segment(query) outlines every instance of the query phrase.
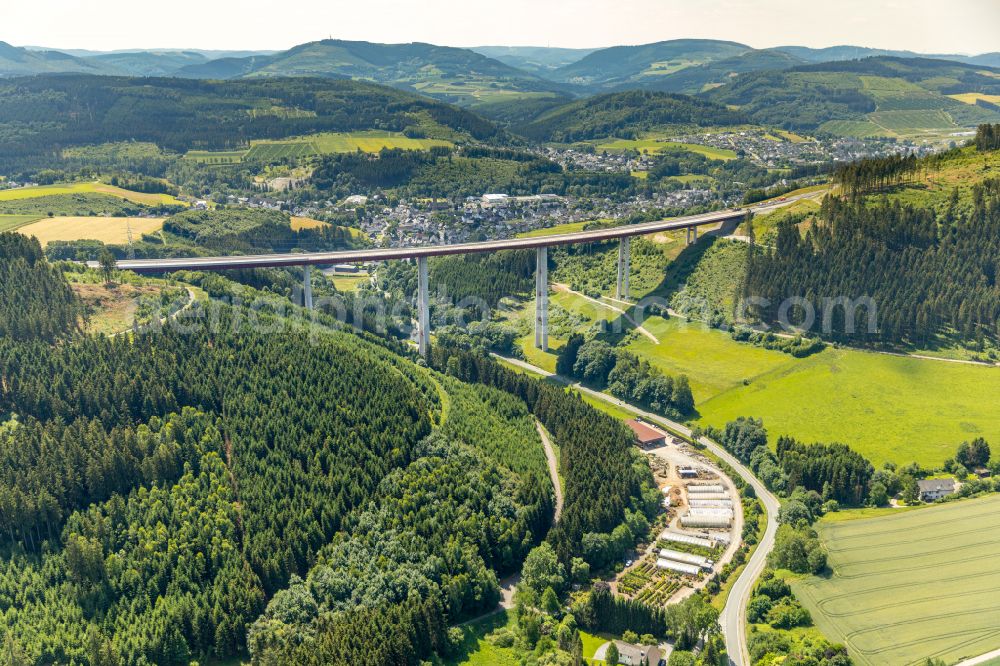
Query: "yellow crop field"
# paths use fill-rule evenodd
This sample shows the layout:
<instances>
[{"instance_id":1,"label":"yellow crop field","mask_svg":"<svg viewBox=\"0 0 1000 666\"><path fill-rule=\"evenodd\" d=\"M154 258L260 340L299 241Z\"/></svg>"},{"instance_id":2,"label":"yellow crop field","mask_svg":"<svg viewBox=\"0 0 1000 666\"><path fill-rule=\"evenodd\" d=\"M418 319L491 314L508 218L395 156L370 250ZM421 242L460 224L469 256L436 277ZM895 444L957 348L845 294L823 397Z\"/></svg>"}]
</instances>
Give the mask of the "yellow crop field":
<instances>
[{"instance_id":1,"label":"yellow crop field","mask_svg":"<svg viewBox=\"0 0 1000 666\"><path fill-rule=\"evenodd\" d=\"M975 105L978 100L982 100L989 103L1000 105L1000 95L992 95L980 93L965 93L961 94L949 95L952 99L971 105Z\"/></svg>"},{"instance_id":2,"label":"yellow crop field","mask_svg":"<svg viewBox=\"0 0 1000 666\"><path fill-rule=\"evenodd\" d=\"M150 206L165 205L178 205L183 203L173 196L165 194L151 194L136 192L97 182L79 182L72 183L4 190L0 191L0 201L11 201L66 194L80 194L95 193L118 197L132 202Z\"/></svg>"},{"instance_id":3,"label":"yellow crop field","mask_svg":"<svg viewBox=\"0 0 1000 666\"><path fill-rule=\"evenodd\" d=\"M328 223L310 218L294 216L291 219L291 226L293 230L298 231L306 229L314 229L328 226Z\"/></svg>"},{"instance_id":4,"label":"yellow crop field","mask_svg":"<svg viewBox=\"0 0 1000 666\"><path fill-rule=\"evenodd\" d=\"M109 244L125 244L128 239L128 228L131 227L133 237L137 240L143 233L150 233L161 230L165 218L84 217L56 217L40 220L22 227L16 230L24 235L37 237L40 243L44 246L54 241L96 240Z\"/></svg>"}]
</instances>

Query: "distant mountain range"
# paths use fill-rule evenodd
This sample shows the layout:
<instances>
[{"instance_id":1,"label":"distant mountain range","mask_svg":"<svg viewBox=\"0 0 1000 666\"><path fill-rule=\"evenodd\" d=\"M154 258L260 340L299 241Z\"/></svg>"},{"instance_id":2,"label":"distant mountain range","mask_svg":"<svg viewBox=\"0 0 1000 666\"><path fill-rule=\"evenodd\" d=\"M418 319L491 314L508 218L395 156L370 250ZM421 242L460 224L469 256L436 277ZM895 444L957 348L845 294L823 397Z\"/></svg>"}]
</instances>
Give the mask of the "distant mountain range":
<instances>
[{"instance_id":1,"label":"distant mountain range","mask_svg":"<svg viewBox=\"0 0 1000 666\"><path fill-rule=\"evenodd\" d=\"M795 46L759 50L737 42L703 39L681 39L634 46L587 49L490 46L459 48L422 43L388 44L330 39L304 44L279 52L229 52L173 49L107 52L75 51L71 53L35 48L18 48L0 41L0 77L58 73L221 80L299 77L358 80L386 85L468 108L508 127L530 127L534 135L581 135L581 125L601 115L603 124L606 108L572 107L575 99L637 90L695 95L723 104L755 121L803 129L831 128L841 133L893 135L906 130L962 128L997 117L1000 72L1000 53L936 56L844 45L819 49ZM641 98L651 117L661 113L664 100ZM603 98L611 104L631 98ZM922 117L903 112L925 112ZM543 128L534 124L548 118Z\"/></svg>"},{"instance_id":2,"label":"distant mountain range","mask_svg":"<svg viewBox=\"0 0 1000 666\"><path fill-rule=\"evenodd\" d=\"M573 63L594 52L599 49L577 49L546 47L483 46L469 49L504 63L513 67L545 77L555 70Z\"/></svg>"},{"instance_id":3,"label":"distant mountain range","mask_svg":"<svg viewBox=\"0 0 1000 666\"><path fill-rule=\"evenodd\" d=\"M742 43L705 39L679 39L635 46L618 46L596 49L575 49L544 47L483 46L469 49L418 43L392 44L337 40L326 40L300 45L285 51L228 51L192 49L123 50L107 52L16 47L0 42L0 77L62 72L141 76L176 76L223 79L262 76L314 76L363 79L412 89L441 98L453 95L474 105L476 88L483 85L496 91L587 93L635 88L690 92L718 85L741 73L791 67L800 64L850 60L875 56L934 58L990 67L1000 67L1000 52L969 56L953 54L923 54L846 45L819 49L797 46L758 50Z\"/></svg>"}]
</instances>

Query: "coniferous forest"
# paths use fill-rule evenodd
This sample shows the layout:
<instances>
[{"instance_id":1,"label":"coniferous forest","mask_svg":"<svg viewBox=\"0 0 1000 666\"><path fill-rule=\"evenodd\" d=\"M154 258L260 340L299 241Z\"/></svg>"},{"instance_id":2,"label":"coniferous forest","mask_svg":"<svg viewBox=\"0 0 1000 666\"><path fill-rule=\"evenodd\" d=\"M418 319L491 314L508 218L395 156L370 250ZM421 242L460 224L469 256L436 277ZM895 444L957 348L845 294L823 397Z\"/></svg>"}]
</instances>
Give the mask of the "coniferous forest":
<instances>
[{"instance_id":1,"label":"coniferous forest","mask_svg":"<svg viewBox=\"0 0 1000 666\"><path fill-rule=\"evenodd\" d=\"M392 342L323 325L319 330L259 312L269 326L262 330L235 308L215 303L196 305L189 317L206 325L175 327L109 338L78 333L78 303L61 273L45 261L37 244L0 236L7 264L32 267L48 286L32 291L13 279L0 284L5 322L24 315L45 321L44 336L0 336L0 546L7 555L0 567L1 638L14 663L175 664L249 654L256 663L366 663L413 664L455 648L447 627L494 608L499 598L498 578L518 571L528 551L547 538L565 563L578 553L585 533L609 533L624 520L626 510L655 504L644 472L632 459L631 434L619 423L555 388L504 370L480 355L440 351L441 373L416 365L408 351ZM553 491L534 420L545 423L561 450L567 497L562 520L553 528Z\"/></svg>"},{"instance_id":2,"label":"coniferous forest","mask_svg":"<svg viewBox=\"0 0 1000 666\"><path fill-rule=\"evenodd\" d=\"M813 318L796 305L789 310L790 323L835 340L866 344L927 344L941 331L954 331L965 339L996 338L1000 332L995 325L1000 317L1000 285L997 281L997 258L1000 254L1000 181L992 179L973 186L971 207L960 207L956 196L945 210L893 203L826 198L818 215L822 222L802 234L790 223L779 228L774 248L754 251L749 258L743 293L758 298L749 311L764 322L777 322L784 300L795 297L811 305ZM842 300L850 299L858 308L849 314ZM878 325L869 328L869 312Z\"/></svg>"}]
</instances>

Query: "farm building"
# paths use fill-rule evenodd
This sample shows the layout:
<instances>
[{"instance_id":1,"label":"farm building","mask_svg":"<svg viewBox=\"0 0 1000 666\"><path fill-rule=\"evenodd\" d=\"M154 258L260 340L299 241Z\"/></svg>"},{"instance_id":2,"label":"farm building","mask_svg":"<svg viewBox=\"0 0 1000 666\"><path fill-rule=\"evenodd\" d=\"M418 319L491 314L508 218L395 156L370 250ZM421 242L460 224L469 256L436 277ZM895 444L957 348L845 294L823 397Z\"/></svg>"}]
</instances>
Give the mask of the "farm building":
<instances>
[{"instance_id":1,"label":"farm building","mask_svg":"<svg viewBox=\"0 0 1000 666\"><path fill-rule=\"evenodd\" d=\"M689 515L720 515L727 516L731 519L733 515L733 511L731 508L723 507L691 507L688 512Z\"/></svg>"},{"instance_id":2,"label":"farm building","mask_svg":"<svg viewBox=\"0 0 1000 666\"><path fill-rule=\"evenodd\" d=\"M725 493L725 488L720 484L699 484L697 485L688 485L687 489L689 493Z\"/></svg>"},{"instance_id":3,"label":"farm building","mask_svg":"<svg viewBox=\"0 0 1000 666\"><path fill-rule=\"evenodd\" d=\"M711 568L711 560L705 557L693 554L683 552L671 549L661 549L659 552L659 559L664 559L691 564L704 568Z\"/></svg>"},{"instance_id":4,"label":"farm building","mask_svg":"<svg viewBox=\"0 0 1000 666\"><path fill-rule=\"evenodd\" d=\"M728 499L707 499L693 498L688 501L690 507L696 507L727 508L731 510L732 506L732 501Z\"/></svg>"},{"instance_id":5,"label":"farm building","mask_svg":"<svg viewBox=\"0 0 1000 666\"><path fill-rule=\"evenodd\" d=\"M919 480L918 484L920 499L925 502L936 500L956 492L955 481L949 478L947 479L935 479Z\"/></svg>"},{"instance_id":6,"label":"farm building","mask_svg":"<svg viewBox=\"0 0 1000 666\"><path fill-rule=\"evenodd\" d=\"M711 539L688 534L684 534L672 531L668 529L663 531L659 536L659 540L678 543L683 543L711 548L714 547L714 541Z\"/></svg>"},{"instance_id":7,"label":"farm building","mask_svg":"<svg viewBox=\"0 0 1000 666\"><path fill-rule=\"evenodd\" d=\"M674 571L694 576L697 576L701 574L701 568L693 564L689 564L667 559L659 558L655 564L658 569Z\"/></svg>"},{"instance_id":8,"label":"farm building","mask_svg":"<svg viewBox=\"0 0 1000 666\"><path fill-rule=\"evenodd\" d=\"M689 514L681 517L679 522L683 527L704 528L728 528L732 520L732 514L725 515L719 514Z\"/></svg>"},{"instance_id":9,"label":"farm building","mask_svg":"<svg viewBox=\"0 0 1000 666\"><path fill-rule=\"evenodd\" d=\"M678 475L682 478L697 478L698 474L698 470L694 468L690 467L679 467L677 470Z\"/></svg>"},{"instance_id":10,"label":"farm building","mask_svg":"<svg viewBox=\"0 0 1000 666\"><path fill-rule=\"evenodd\" d=\"M646 448L651 448L666 445L666 435L662 432L636 419L626 421L626 423L633 431L641 447Z\"/></svg>"},{"instance_id":11,"label":"farm building","mask_svg":"<svg viewBox=\"0 0 1000 666\"><path fill-rule=\"evenodd\" d=\"M729 499L729 495L725 493L689 493L689 499L694 500L718 500Z\"/></svg>"}]
</instances>

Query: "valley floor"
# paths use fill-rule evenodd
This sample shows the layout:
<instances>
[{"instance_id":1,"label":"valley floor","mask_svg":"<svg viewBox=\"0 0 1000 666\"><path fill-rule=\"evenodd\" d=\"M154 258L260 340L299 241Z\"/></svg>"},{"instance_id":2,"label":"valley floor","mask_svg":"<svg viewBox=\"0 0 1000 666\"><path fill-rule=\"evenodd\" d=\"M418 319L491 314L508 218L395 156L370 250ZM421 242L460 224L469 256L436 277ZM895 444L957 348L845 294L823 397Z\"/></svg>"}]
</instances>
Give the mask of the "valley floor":
<instances>
[{"instance_id":1,"label":"valley floor","mask_svg":"<svg viewBox=\"0 0 1000 666\"><path fill-rule=\"evenodd\" d=\"M914 461L926 466L940 466L960 442L981 436L989 441L1000 440L1000 368L832 348L804 359L734 341L727 333L674 317L668 320L652 316L642 325L658 342L636 332L631 333L625 347L670 375L686 374L690 380L701 424L719 426L742 415L762 418L773 440L785 434L807 441L847 443L878 467L887 460L903 465ZM551 301L580 318L579 330L586 330L596 321L614 321L617 312L574 294L559 292L552 294ZM526 360L551 372L564 337L552 337L553 352L547 354L534 348L530 336L521 339ZM621 328L625 335L634 327L625 321Z\"/></svg>"}]
</instances>

